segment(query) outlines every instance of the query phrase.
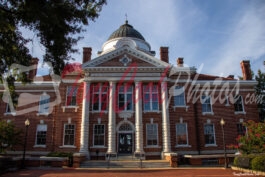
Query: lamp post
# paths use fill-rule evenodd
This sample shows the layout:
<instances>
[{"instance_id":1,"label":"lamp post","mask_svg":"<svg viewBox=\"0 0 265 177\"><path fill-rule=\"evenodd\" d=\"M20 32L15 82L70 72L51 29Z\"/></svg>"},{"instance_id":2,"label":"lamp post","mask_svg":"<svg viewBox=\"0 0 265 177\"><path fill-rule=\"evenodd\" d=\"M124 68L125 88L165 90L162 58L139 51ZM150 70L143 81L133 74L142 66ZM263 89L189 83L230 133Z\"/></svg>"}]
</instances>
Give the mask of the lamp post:
<instances>
[{"instance_id":1,"label":"lamp post","mask_svg":"<svg viewBox=\"0 0 265 177\"><path fill-rule=\"evenodd\" d=\"M224 128L225 122L223 118L222 118L220 122L220 124L222 128L223 143L224 151L224 168L228 168L227 160L226 145L224 132Z\"/></svg>"},{"instance_id":2,"label":"lamp post","mask_svg":"<svg viewBox=\"0 0 265 177\"><path fill-rule=\"evenodd\" d=\"M25 134L24 141L23 156L22 161L21 168L25 168L25 155L27 142L28 130L29 124L30 126L30 121L27 119L26 118L25 125L26 129Z\"/></svg>"}]
</instances>

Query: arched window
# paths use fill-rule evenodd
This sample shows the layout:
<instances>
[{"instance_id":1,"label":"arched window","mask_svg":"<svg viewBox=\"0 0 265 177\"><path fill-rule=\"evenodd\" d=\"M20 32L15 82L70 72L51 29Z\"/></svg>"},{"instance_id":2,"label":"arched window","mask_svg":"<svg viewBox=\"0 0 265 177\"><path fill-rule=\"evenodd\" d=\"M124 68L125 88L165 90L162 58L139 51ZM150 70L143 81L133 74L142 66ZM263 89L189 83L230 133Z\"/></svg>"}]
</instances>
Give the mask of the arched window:
<instances>
[{"instance_id":1,"label":"arched window","mask_svg":"<svg viewBox=\"0 0 265 177\"><path fill-rule=\"evenodd\" d=\"M119 127L119 131L132 131L133 130L130 124L129 123L125 123L123 124Z\"/></svg>"}]
</instances>

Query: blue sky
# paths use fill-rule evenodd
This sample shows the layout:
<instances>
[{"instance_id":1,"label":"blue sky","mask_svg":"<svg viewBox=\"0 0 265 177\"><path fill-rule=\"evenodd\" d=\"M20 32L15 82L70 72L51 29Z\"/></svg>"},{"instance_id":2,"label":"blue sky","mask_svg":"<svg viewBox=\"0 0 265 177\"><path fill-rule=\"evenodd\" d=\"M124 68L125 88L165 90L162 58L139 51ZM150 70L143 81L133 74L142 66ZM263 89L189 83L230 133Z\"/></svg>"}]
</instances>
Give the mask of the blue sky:
<instances>
[{"instance_id":1,"label":"blue sky","mask_svg":"<svg viewBox=\"0 0 265 177\"><path fill-rule=\"evenodd\" d=\"M203 64L202 73L221 76L227 76L231 74L236 76L241 75L240 60L250 60L252 69L256 74L258 69L264 70L263 62L265 58L265 0L162 0L109 0L107 5L105 5L96 21L91 23L86 27L87 31L83 33L84 39L79 42L77 47L79 50L80 54L73 54L77 62L81 62L82 58L82 47L92 47L93 51L93 58L97 57L97 52L101 50L102 45L108 38L112 32L125 22L125 14L127 14L129 23L144 36L146 40L156 52L156 57L159 58L159 50L160 46L168 46L169 50L170 64L176 64L176 58L180 57L184 57L184 63L188 66L194 66L198 68ZM30 46L30 50L34 56L42 58L43 48L35 42L34 47ZM39 74L46 70L43 68L39 68ZM26 35L32 36L34 34L26 33Z\"/></svg>"}]
</instances>

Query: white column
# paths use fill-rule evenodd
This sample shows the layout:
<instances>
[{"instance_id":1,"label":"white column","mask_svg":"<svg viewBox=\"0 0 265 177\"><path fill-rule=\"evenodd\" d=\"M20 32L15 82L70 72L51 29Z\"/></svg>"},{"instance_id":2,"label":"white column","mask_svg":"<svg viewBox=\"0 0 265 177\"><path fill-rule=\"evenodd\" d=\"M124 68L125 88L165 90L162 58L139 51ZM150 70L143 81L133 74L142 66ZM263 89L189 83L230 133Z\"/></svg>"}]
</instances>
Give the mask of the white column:
<instances>
[{"instance_id":1,"label":"white column","mask_svg":"<svg viewBox=\"0 0 265 177\"><path fill-rule=\"evenodd\" d=\"M89 110L90 92L90 83L88 82L84 82L83 91L83 97L82 114L81 129L80 146L80 150L79 152L84 154L89 158L89 140L88 142L89 138Z\"/></svg>"},{"instance_id":2,"label":"white column","mask_svg":"<svg viewBox=\"0 0 265 177\"><path fill-rule=\"evenodd\" d=\"M109 93L109 104L108 125L108 147L107 154L116 154L116 125L115 102L116 97L115 93L116 87L116 83L112 81L110 81Z\"/></svg>"},{"instance_id":3,"label":"white column","mask_svg":"<svg viewBox=\"0 0 265 177\"><path fill-rule=\"evenodd\" d=\"M140 155L144 154L143 145L143 132L142 115L142 96L141 91L142 83L140 82L135 82L135 135L136 141L135 150L135 154L140 154Z\"/></svg>"},{"instance_id":4,"label":"white column","mask_svg":"<svg viewBox=\"0 0 265 177\"><path fill-rule=\"evenodd\" d=\"M162 82L161 85L161 92L162 110L162 133L163 149L163 153L166 153L171 152L170 132L170 128L169 113L167 108L168 96L167 86L167 82Z\"/></svg>"}]
</instances>

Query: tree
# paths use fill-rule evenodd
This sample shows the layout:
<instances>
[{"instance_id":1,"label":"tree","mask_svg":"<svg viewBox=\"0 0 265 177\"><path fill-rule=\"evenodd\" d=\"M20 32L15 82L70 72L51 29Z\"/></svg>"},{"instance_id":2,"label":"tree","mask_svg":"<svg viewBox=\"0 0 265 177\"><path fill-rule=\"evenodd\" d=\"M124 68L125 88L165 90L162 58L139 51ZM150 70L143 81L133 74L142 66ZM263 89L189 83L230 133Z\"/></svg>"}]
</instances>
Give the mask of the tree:
<instances>
[{"instance_id":1,"label":"tree","mask_svg":"<svg viewBox=\"0 0 265 177\"><path fill-rule=\"evenodd\" d=\"M258 102L258 106L260 117L260 119L263 123L265 120L265 74L260 71L262 70L258 70L258 72L256 76L255 77L255 78L258 83L255 88L256 97L259 98Z\"/></svg>"},{"instance_id":2,"label":"tree","mask_svg":"<svg viewBox=\"0 0 265 177\"><path fill-rule=\"evenodd\" d=\"M247 131L244 136L240 135L237 139L239 145L238 148L243 154L260 153L264 153L265 151L265 133L264 135L265 129L265 123L260 122L258 123L255 122L251 120L247 121L249 122L244 123L244 127L245 126Z\"/></svg>"},{"instance_id":3,"label":"tree","mask_svg":"<svg viewBox=\"0 0 265 177\"><path fill-rule=\"evenodd\" d=\"M89 19L94 20L98 17L102 7L106 2L106 0L58 0L54 1L46 0L0 0L1 4L0 6L1 22L0 31L1 33L0 38L3 38L6 42L7 46L5 45L1 46L1 54L6 54L1 57L2 62L9 59L9 57L14 57L13 60L9 60L8 64L13 63L17 53L21 53L19 60L19 64L22 59L28 59L30 56L25 45L28 40L24 39L19 32L19 26L24 26L34 31L40 39L40 43L45 47L46 51L44 56L44 60L52 63L56 74L60 74L60 73L68 60L73 59L70 54L78 51L73 47L81 37L76 35L84 31L84 25L88 25ZM9 45L17 47L15 55L9 52L8 53L3 51ZM9 31L12 31L9 36ZM9 48L13 49L14 47Z\"/></svg>"},{"instance_id":4,"label":"tree","mask_svg":"<svg viewBox=\"0 0 265 177\"><path fill-rule=\"evenodd\" d=\"M11 122L8 123L8 122L2 120L1 122L0 120L0 153L1 153L5 152L6 149L11 148L15 145L20 143L22 138L21 139L22 130L19 129L15 127L15 125Z\"/></svg>"},{"instance_id":5,"label":"tree","mask_svg":"<svg viewBox=\"0 0 265 177\"><path fill-rule=\"evenodd\" d=\"M40 42L44 47L46 51L43 60L51 63L54 69L54 73L60 75L64 67L70 60L74 60L71 56L71 54L79 51L73 47L82 37L79 36L80 33L85 31L83 26L88 25L89 20L94 20L98 17L102 7L106 2L106 0L37 0L0 0L0 74L5 77L9 85L9 88L13 101L16 96L15 92L14 81L29 82L26 72L25 74L10 68L13 63L29 66L31 58L32 58L26 45L32 39L24 39L20 30L22 26L34 31ZM5 75L8 71L12 71L12 75ZM2 81L2 77L0 77L0 82Z\"/></svg>"}]
</instances>

